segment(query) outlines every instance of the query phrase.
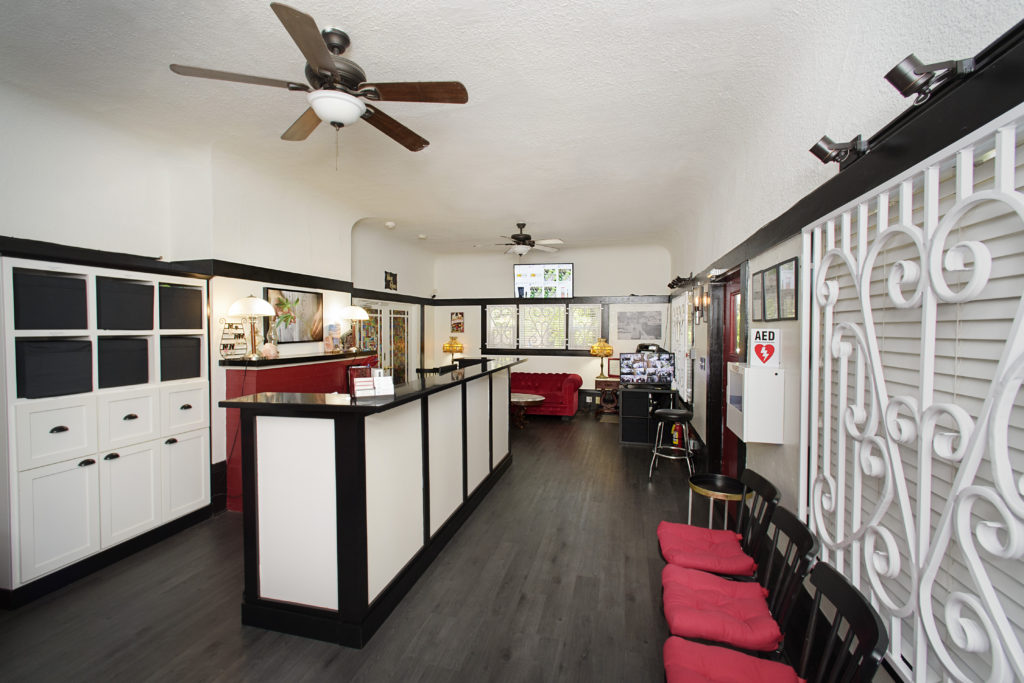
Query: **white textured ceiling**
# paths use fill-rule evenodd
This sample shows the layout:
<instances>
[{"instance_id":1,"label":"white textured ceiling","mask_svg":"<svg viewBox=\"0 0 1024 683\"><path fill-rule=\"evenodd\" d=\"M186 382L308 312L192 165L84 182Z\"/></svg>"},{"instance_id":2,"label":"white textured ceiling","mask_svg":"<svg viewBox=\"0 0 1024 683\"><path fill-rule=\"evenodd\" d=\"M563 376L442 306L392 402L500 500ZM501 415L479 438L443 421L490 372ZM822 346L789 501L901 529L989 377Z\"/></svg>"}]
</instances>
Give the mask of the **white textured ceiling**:
<instances>
[{"instance_id":1,"label":"white textured ceiling","mask_svg":"<svg viewBox=\"0 0 1024 683\"><path fill-rule=\"evenodd\" d=\"M872 132L908 106L881 78L887 69L912 50L926 61L971 55L1019 20L1021 0L984 3L872 0L545 0L366 0L348 3L302 0L291 3L324 25L348 31L353 44L346 56L361 64L370 80L461 80L470 92L468 105L385 103L380 108L431 141L427 150L413 154L362 122L341 132L337 171L334 130L322 124L305 143L286 143L278 137L305 108L303 93L177 76L167 69L171 62L284 79L303 80L303 59L265 1L74 0L27 2L5 0L0 25L0 80L131 132L210 147L333 189L366 210L371 220L394 220L406 234L427 233L434 248L457 251L492 242L524 219L535 238L562 237L569 247L630 241L676 240L676 254L689 231L717 231L710 256L718 256L836 171L821 166L806 150L825 132L837 140Z\"/></svg>"}]
</instances>

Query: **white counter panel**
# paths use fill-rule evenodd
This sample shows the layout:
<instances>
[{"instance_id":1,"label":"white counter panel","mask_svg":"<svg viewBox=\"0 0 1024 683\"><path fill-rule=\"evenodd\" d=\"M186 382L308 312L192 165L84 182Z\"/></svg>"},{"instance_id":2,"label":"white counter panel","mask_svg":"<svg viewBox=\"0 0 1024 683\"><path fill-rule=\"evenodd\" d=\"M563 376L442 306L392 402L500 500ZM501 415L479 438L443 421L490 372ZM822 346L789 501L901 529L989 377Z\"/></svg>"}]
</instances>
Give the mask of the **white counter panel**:
<instances>
[{"instance_id":1,"label":"white counter panel","mask_svg":"<svg viewBox=\"0 0 1024 683\"><path fill-rule=\"evenodd\" d=\"M466 383L467 425L467 489L470 495L490 472L490 445L489 422L490 402L489 382L487 376Z\"/></svg>"},{"instance_id":2,"label":"white counter panel","mask_svg":"<svg viewBox=\"0 0 1024 683\"><path fill-rule=\"evenodd\" d=\"M429 474L430 496L430 534L433 535L448 518L463 502L462 473L462 436L461 391L457 388L428 396L430 469Z\"/></svg>"},{"instance_id":3,"label":"white counter panel","mask_svg":"<svg viewBox=\"0 0 1024 683\"><path fill-rule=\"evenodd\" d=\"M334 422L328 419L257 416L256 421L256 454L260 598L338 610L338 582L337 529Z\"/></svg>"},{"instance_id":4,"label":"white counter panel","mask_svg":"<svg viewBox=\"0 0 1024 683\"><path fill-rule=\"evenodd\" d=\"M492 382L491 386L493 405L493 458L496 467L510 451L509 440L509 416L510 376L509 369L491 374Z\"/></svg>"},{"instance_id":5,"label":"white counter panel","mask_svg":"<svg viewBox=\"0 0 1024 683\"><path fill-rule=\"evenodd\" d=\"M388 411L367 416L365 423L368 599L373 601L423 545L423 486L421 401L414 401ZM460 394L456 387L441 394Z\"/></svg>"}]
</instances>

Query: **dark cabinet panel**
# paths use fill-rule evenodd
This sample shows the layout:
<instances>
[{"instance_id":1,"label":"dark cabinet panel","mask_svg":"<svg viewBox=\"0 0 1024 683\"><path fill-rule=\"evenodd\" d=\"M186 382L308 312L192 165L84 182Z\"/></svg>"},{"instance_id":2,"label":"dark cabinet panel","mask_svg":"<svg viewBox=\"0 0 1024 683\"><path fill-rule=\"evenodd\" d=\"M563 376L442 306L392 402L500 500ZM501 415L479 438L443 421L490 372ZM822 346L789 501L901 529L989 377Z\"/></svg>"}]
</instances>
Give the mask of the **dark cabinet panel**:
<instances>
[{"instance_id":1,"label":"dark cabinet panel","mask_svg":"<svg viewBox=\"0 0 1024 683\"><path fill-rule=\"evenodd\" d=\"M161 283L159 289L160 314L159 312L160 328L165 329L181 330L202 328L205 308L201 289L194 287Z\"/></svg>"},{"instance_id":2,"label":"dark cabinet panel","mask_svg":"<svg viewBox=\"0 0 1024 683\"><path fill-rule=\"evenodd\" d=\"M149 383L149 364L148 341L140 338L118 337L116 338L102 338L98 340L98 388L106 388Z\"/></svg>"},{"instance_id":3,"label":"dark cabinet panel","mask_svg":"<svg viewBox=\"0 0 1024 683\"><path fill-rule=\"evenodd\" d=\"M14 324L16 330L51 329L85 330L88 326L86 284L85 278L53 273L42 273L20 269L13 269L13 282Z\"/></svg>"},{"instance_id":4,"label":"dark cabinet panel","mask_svg":"<svg viewBox=\"0 0 1024 683\"><path fill-rule=\"evenodd\" d=\"M160 340L161 381L167 381L200 377L201 371L201 338L192 336L162 336Z\"/></svg>"},{"instance_id":5,"label":"dark cabinet panel","mask_svg":"<svg viewBox=\"0 0 1024 683\"><path fill-rule=\"evenodd\" d=\"M92 392L92 350L90 341L74 339L18 339L15 343L16 389L18 398L40 398Z\"/></svg>"},{"instance_id":6,"label":"dark cabinet panel","mask_svg":"<svg viewBox=\"0 0 1024 683\"><path fill-rule=\"evenodd\" d=\"M96 277L97 327L104 330L149 330L153 328L154 314L153 284L109 277Z\"/></svg>"}]
</instances>

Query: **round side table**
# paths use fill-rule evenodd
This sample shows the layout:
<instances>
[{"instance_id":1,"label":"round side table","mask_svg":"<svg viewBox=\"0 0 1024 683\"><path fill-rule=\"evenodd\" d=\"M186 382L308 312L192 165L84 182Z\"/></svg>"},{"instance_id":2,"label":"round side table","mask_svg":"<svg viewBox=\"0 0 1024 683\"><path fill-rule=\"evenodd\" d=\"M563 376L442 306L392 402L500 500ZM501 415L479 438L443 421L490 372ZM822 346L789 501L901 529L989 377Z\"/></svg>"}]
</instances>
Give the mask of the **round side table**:
<instances>
[{"instance_id":1,"label":"round side table","mask_svg":"<svg viewBox=\"0 0 1024 683\"><path fill-rule=\"evenodd\" d=\"M526 410L528 406L543 403L546 398L541 395L522 393L510 393L510 405L512 412L512 417L513 423L517 428L521 429L525 428L526 420Z\"/></svg>"},{"instance_id":2,"label":"round side table","mask_svg":"<svg viewBox=\"0 0 1024 683\"><path fill-rule=\"evenodd\" d=\"M723 529L728 528L728 503L739 501L743 498L744 484L739 480L725 475L713 473L693 474L689 480L689 490L709 499L708 528L712 528L714 503L717 499L724 502L726 514L724 516ZM687 523L691 523L692 511L692 496L688 505L688 516ZM753 493L749 492L748 497Z\"/></svg>"}]
</instances>

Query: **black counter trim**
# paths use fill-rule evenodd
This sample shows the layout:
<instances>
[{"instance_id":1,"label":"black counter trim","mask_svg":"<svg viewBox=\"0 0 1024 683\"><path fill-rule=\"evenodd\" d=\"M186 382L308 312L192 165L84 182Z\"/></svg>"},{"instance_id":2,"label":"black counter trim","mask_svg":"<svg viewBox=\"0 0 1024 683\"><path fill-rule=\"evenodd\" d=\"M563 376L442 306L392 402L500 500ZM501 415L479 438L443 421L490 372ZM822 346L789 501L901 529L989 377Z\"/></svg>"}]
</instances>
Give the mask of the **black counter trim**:
<instances>
[{"instance_id":1,"label":"black counter trim","mask_svg":"<svg viewBox=\"0 0 1024 683\"><path fill-rule=\"evenodd\" d=\"M362 350L355 352L347 352L332 354L321 354L285 357L273 359L247 360L243 359L221 359L217 364L223 367L244 368L257 370L261 368L286 365L293 365L375 357L376 353L366 350Z\"/></svg>"},{"instance_id":2,"label":"black counter trim","mask_svg":"<svg viewBox=\"0 0 1024 683\"><path fill-rule=\"evenodd\" d=\"M357 415L339 415L334 420L336 493L338 573L339 618L343 621L360 622L365 618L368 599L367 535L365 443L365 420Z\"/></svg>"},{"instance_id":3,"label":"black counter trim","mask_svg":"<svg viewBox=\"0 0 1024 683\"><path fill-rule=\"evenodd\" d=\"M227 482L227 462L225 460L211 464L210 480L211 510L215 513L226 510Z\"/></svg>"},{"instance_id":4,"label":"black counter trim","mask_svg":"<svg viewBox=\"0 0 1024 683\"><path fill-rule=\"evenodd\" d=\"M0 589L0 609L15 609L74 582L166 539L212 516L212 508L208 505L145 533L33 581L16 589Z\"/></svg>"},{"instance_id":5,"label":"black counter trim","mask_svg":"<svg viewBox=\"0 0 1024 683\"><path fill-rule=\"evenodd\" d=\"M468 397L467 384L463 383L460 388L461 390L461 412L462 468L462 482L463 504L468 498L468 420L467 399Z\"/></svg>"},{"instance_id":6,"label":"black counter trim","mask_svg":"<svg viewBox=\"0 0 1024 683\"><path fill-rule=\"evenodd\" d=\"M425 545L430 539L430 479L429 456L429 402L425 396L421 401L422 468L423 484L423 541Z\"/></svg>"}]
</instances>

